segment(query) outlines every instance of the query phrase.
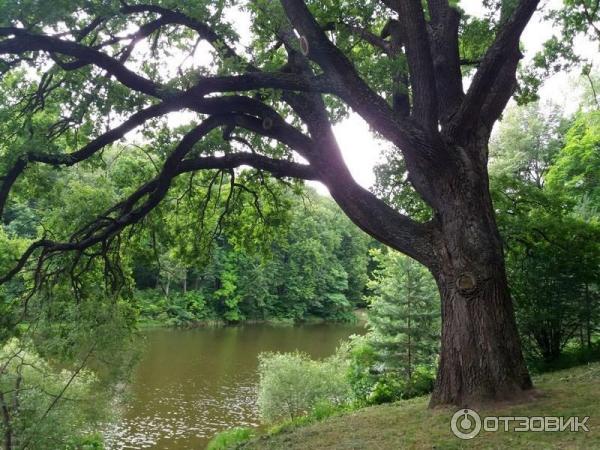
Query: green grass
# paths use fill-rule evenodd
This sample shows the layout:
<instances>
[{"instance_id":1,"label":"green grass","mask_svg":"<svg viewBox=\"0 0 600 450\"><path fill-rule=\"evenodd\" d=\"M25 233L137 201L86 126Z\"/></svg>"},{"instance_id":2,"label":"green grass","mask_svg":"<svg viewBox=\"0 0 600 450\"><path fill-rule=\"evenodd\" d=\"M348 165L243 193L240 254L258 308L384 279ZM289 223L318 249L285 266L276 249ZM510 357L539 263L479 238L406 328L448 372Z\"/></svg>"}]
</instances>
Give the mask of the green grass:
<instances>
[{"instance_id":1,"label":"green grass","mask_svg":"<svg viewBox=\"0 0 600 450\"><path fill-rule=\"evenodd\" d=\"M594 364L540 375L535 378L535 384L538 391L535 400L520 404L504 405L477 411L483 416L591 416L587 423L590 432L482 432L475 438L467 441L456 438L450 430L450 420L457 408L444 408L432 410L427 408L428 398L423 397L386 405L375 406L338 414L320 421L307 420L273 428L270 433L244 442L238 441L222 448L265 449L369 449L460 449L464 448L491 449L600 449L600 364Z\"/></svg>"},{"instance_id":2,"label":"green grass","mask_svg":"<svg viewBox=\"0 0 600 450\"><path fill-rule=\"evenodd\" d=\"M255 435L255 430L250 428L233 428L233 429L219 433L209 443L206 450L224 450L234 448L238 443L247 441Z\"/></svg>"}]
</instances>

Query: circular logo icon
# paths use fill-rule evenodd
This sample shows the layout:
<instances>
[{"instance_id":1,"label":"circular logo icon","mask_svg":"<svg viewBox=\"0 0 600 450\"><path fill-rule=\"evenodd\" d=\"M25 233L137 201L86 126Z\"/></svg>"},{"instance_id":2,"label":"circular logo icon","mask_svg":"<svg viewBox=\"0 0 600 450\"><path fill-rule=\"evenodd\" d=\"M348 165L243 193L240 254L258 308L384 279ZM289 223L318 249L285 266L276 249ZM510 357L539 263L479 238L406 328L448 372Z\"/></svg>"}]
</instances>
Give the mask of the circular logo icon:
<instances>
[{"instance_id":1,"label":"circular logo icon","mask_svg":"<svg viewBox=\"0 0 600 450\"><path fill-rule=\"evenodd\" d=\"M478 435L481 429L481 419L479 415L476 411L469 409L463 409L456 411L451 420L451 428L454 435L461 439L467 440L473 438Z\"/></svg>"}]
</instances>

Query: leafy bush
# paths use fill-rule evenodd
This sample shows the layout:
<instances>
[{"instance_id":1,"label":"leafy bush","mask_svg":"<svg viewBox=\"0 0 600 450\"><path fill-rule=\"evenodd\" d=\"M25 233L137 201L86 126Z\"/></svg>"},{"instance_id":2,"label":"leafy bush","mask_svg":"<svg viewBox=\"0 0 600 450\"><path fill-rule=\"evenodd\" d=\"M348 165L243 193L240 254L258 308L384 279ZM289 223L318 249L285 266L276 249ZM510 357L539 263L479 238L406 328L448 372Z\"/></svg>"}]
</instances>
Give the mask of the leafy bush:
<instances>
[{"instance_id":1,"label":"leafy bush","mask_svg":"<svg viewBox=\"0 0 600 450\"><path fill-rule=\"evenodd\" d=\"M280 419L291 419L313 411L316 407L323 408L323 403L334 405L341 405L351 400L351 387L347 377L348 363L342 351L338 351L334 356L321 361L312 360L308 355L301 353L264 353L259 356L259 370L260 380L259 385L258 404L261 415L265 420L270 422Z\"/></svg>"},{"instance_id":2,"label":"leafy bush","mask_svg":"<svg viewBox=\"0 0 600 450\"><path fill-rule=\"evenodd\" d=\"M348 378L355 400L360 404L368 405L385 403L424 395L432 391L435 379L435 366L422 364L414 366L411 377L407 378L404 373L396 370L386 370L380 361L380 356L374 346L370 343L371 335L364 336L352 336L350 345L349 356Z\"/></svg>"},{"instance_id":3,"label":"leafy bush","mask_svg":"<svg viewBox=\"0 0 600 450\"><path fill-rule=\"evenodd\" d=\"M218 434L211 440L207 446L207 450L225 450L234 448L237 444L248 440L254 436L254 430L250 428L233 428L233 429L224 431Z\"/></svg>"},{"instance_id":4,"label":"leafy bush","mask_svg":"<svg viewBox=\"0 0 600 450\"><path fill-rule=\"evenodd\" d=\"M355 399L358 403L368 404L370 395L377 380L378 371L374 370L377 363L377 355L375 349L369 342L367 336L361 336L355 335L350 338L349 364L347 376Z\"/></svg>"},{"instance_id":5,"label":"leafy bush","mask_svg":"<svg viewBox=\"0 0 600 450\"><path fill-rule=\"evenodd\" d=\"M4 420L0 422L0 433L4 442L11 441L11 448L33 448L41 450L68 449L102 449L101 436L89 432L110 417L109 401L93 373L85 369L71 371L54 369L29 346L23 341L12 339L0 349L0 365L2 369L0 375L0 403L5 412Z\"/></svg>"},{"instance_id":6,"label":"leafy bush","mask_svg":"<svg viewBox=\"0 0 600 450\"><path fill-rule=\"evenodd\" d=\"M435 373L432 368L425 366L417 366L410 379L408 379L394 372L383 372L376 380L366 401L369 404L378 404L391 402L421 396L430 393L433 389L435 378Z\"/></svg>"}]
</instances>

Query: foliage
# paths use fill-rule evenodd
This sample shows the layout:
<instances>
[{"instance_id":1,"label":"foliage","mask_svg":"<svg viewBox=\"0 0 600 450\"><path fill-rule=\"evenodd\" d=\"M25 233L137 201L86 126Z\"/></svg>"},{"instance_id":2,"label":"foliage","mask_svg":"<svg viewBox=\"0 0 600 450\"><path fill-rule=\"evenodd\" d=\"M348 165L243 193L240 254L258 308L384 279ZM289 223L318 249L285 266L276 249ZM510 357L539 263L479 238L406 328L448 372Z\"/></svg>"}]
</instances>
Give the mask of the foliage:
<instances>
[{"instance_id":1,"label":"foliage","mask_svg":"<svg viewBox=\"0 0 600 450\"><path fill-rule=\"evenodd\" d=\"M374 249L372 255L378 265L368 286L371 294L368 299L370 305L368 323L371 332L370 343L375 349L382 371L404 372L407 378L411 378L414 364L432 364L436 358L440 327L439 320L439 298L433 277L425 268L413 260L393 251L382 252Z\"/></svg>"},{"instance_id":2,"label":"foliage","mask_svg":"<svg viewBox=\"0 0 600 450\"><path fill-rule=\"evenodd\" d=\"M414 364L410 378L404 374L389 370L381 370L381 357L371 343L371 334L365 336L356 336L351 340L350 365L347 376L352 388L354 399L359 405L369 405L387 403L419 396L432 392L435 377L435 365Z\"/></svg>"},{"instance_id":3,"label":"foliage","mask_svg":"<svg viewBox=\"0 0 600 450\"><path fill-rule=\"evenodd\" d=\"M264 353L259 356L259 373L260 377L258 399L259 410L263 419L269 422L286 418L291 419L310 412L324 403L335 405L342 405L348 402L351 397L350 386L346 378L347 362L343 351L339 351L334 355L322 361L311 360L306 354L298 353Z\"/></svg>"},{"instance_id":4,"label":"foliage","mask_svg":"<svg viewBox=\"0 0 600 450\"><path fill-rule=\"evenodd\" d=\"M18 448L27 440L31 440L30 448L101 448L101 439L92 431L99 429L99 421L111 420L107 405L111 397L118 393L119 382L125 378L134 360L131 339L135 321L135 313L130 300L130 293L120 281L129 276L114 264L123 254L116 252L103 261L96 259L83 262L85 255L65 255L55 263L70 268L66 272L49 267L45 281L41 284L42 268L21 274L0 288L0 307L2 311L0 338L5 362L10 349L18 348L18 353L0 377L4 392L13 392L7 402L11 404L10 416L13 441L7 448ZM44 192L33 202L22 201L20 195L14 195L0 231L0 254L14 260L14 252L28 244L33 238L53 229L56 237L69 235L69 228L94 215L93 208L106 205L114 193L101 172L84 171L62 179ZM9 385L22 384L22 389L4 389ZM52 176L51 172L39 173L41 180Z\"/></svg>"},{"instance_id":5,"label":"foliage","mask_svg":"<svg viewBox=\"0 0 600 450\"><path fill-rule=\"evenodd\" d=\"M228 450L236 447L236 444L249 440L254 436L255 432L252 428L234 428L218 433L208 444L205 450Z\"/></svg>"},{"instance_id":6,"label":"foliage","mask_svg":"<svg viewBox=\"0 0 600 450\"><path fill-rule=\"evenodd\" d=\"M89 433L110 417L110 402L96 377L90 370L80 367L70 370L53 367L36 352L32 346L13 338L0 349L0 402L4 412L3 420L0 424L0 430L7 448L65 449L94 448L93 443L99 440Z\"/></svg>"},{"instance_id":7,"label":"foliage","mask_svg":"<svg viewBox=\"0 0 600 450\"><path fill-rule=\"evenodd\" d=\"M565 145L547 173L548 186L553 195L561 195L568 202L568 206L581 214L587 210L583 217L588 218L593 216L600 217L600 160L600 111L590 111L592 112L579 114L571 127L565 135Z\"/></svg>"},{"instance_id":8,"label":"foliage","mask_svg":"<svg viewBox=\"0 0 600 450\"><path fill-rule=\"evenodd\" d=\"M433 387L434 373L440 331L438 294L433 279L426 269L410 259L392 251L384 252L373 250L371 254L377 265L368 284L370 291L368 320L369 332L366 336L353 338L349 376L355 397L358 401L368 404L374 404L393 401L404 398L408 398L430 392Z\"/></svg>"},{"instance_id":9,"label":"foliage","mask_svg":"<svg viewBox=\"0 0 600 450\"><path fill-rule=\"evenodd\" d=\"M600 140L597 123L597 112L583 113L578 116L564 136L557 141L557 132L550 127L522 127L519 123L536 123L539 114L533 106L509 113L509 121L498 135L496 152L499 161L492 167L492 189L501 232L505 241L507 270L516 308L518 322L530 358L543 358L543 366L559 360L562 352L577 339L582 349L586 347L591 350L593 337L600 323L600 311L598 307L600 270L600 219L598 215L597 178L600 162L597 157ZM514 147L520 148L519 166L535 169L505 171L504 167L514 166ZM537 143L533 145L514 144L515 140ZM557 123L566 121L558 118Z\"/></svg>"},{"instance_id":10,"label":"foliage","mask_svg":"<svg viewBox=\"0 0 600 450\"><path fill-rule=\"evenodd\" d=\"M564 144L565 134L569 125L569 121L559 107L551 103L544 103L534 102L519 108L508 108L490 144L490 170L495 176L504 175L508 177L515 177L529 181L540 187L542 186L547 170Z\"/></svg>"},{"instance_id":11,"label":"foliage","mask_svg":"<svg viewBox=\"0 0 600 450\"><path fill-rule=\"evenodd\" d=\"M591 346L583 345L575 339L566 345L559 357L549 361L539 358L530 360L529 366L533 373L542 373L551 372L573 368L580 366L584 366L600 361L600 344L596 338L591 344Z\"/></svg>"},{"instance_id":12,"label":"foliage","mask_svg":"<svg viewBox=\"0 0 600 450\"><path fill-rule=\"evenodd\" d=\"M385 148L383 162L376 165L374 169L376 180L374 191L382 198L391 205L406 212L416 219L424 221L431 219L433 213L431 208L427 204L418 194L415 190L409 177L409 173L404 160L398 152L391 148Z\"/></svg>"},{"instance_id":13,"label":"foliage","mask_svg":"<svg viewBox=\"0 0 600 450\"><path fill-rule=\"evenodd\" d=\"M594 82L590 74L594 61L577 52L575 43L583 38L591 48L600 46L600 9L596 0L566 0L561 3L559 8L555 7L546 13L546 19L550 19L555 26L555 32L544 44L542 49L534 57L531 64L524 68L521 72L518 100L522 103L537 99L537 90L548 77L557 73L579 69L581 74L585 78L593 85ZM590 99L597 108L599 99L595 91Z\"/></svg>"},{"instance_id":14,"label":"foliage","mask_svg":"<svg viewBox=\"0 0 600 450\"><path fill-rule=\"evenodd\" d=\"M367 279L368 263L367 248L370 240L347 221L330 201L307 190L303 198L291 196L287 200L294 206L286 223L272 229L269 248L256 252L239 243L237 235L225 231L209 245L210 259L204 259L201 250L187 252L186 263L180 262L179 277L172 276L173 270L164 267L166 258L158 259L146 256L152 249L141 243L135 250L136 256L132 260L134 280L138 288L162 285L158 288L141 290L136 295L142 320L171 325L182 325L214 320L232 323L247 320L278 320L301 321L316 317L328 320L353 320L352 309L361 303ZM177 252L177 247L170 238L157 237L154 245L160 248L163 255Z\"/></svg>"}]
</instances>

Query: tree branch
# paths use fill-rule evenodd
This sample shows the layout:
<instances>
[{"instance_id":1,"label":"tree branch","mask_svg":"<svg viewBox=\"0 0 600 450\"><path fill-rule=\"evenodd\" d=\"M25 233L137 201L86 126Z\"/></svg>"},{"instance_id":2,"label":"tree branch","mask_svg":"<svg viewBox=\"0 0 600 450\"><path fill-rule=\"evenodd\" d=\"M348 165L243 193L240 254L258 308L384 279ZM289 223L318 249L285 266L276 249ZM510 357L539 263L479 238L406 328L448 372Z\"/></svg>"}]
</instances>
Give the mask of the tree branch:
<instances>
[{"instance_id":1,"label":"tree branch","mask_svg":"<svg viewBox=\"0 0 600 450\"><path fill-rule=\"evenodd\" d=\"M431 243L433 238L428 225L418 223L406 216L394 210L367 190L358 185L347 168L332 130L325 105L320 95L308 93L294 94L288 93L284 98L308 126L313 148L306 156L322 182L327 186L334 199L351 220L364 231L380 241L402 252L431 267L435 266ZM305 65L304 70L310 70Z\"/></svg>"},{"instance_id":2,"label":"tree branch","mask_svg":"<svg viewBox=\"0 0 600 450\"><path fill-rule=\"evenodd\" d=\"M223 116L212 116L186 135L167 159L159 175L141 187L127 198L107 211L93 222L74 233L69 242L58 242L46 239L42 239L31 244L8 273L0 277L0 284L4 283L12 278L25 267L30 257L38 250L42 250L40 257L44 259L53 254L74 251L82 251L99 243L106 241L120 232L126 227L138 222L157 206L167 193L172 180L180 174L201 170L217 169L228 170L245 165L270 172L277 177L290 177L313 180L318 179L318 175L311 167L290 161L273 159L265 156L251 153L234 153L219 157L200 157L184 159L196 143L212 130L220 126L236 124L250 124L254 127L260 126L261 121L252 117L247 118L237 115L227 115ZM267 131L275 138L280 135L275 127L273 131ZM135 205L144 197L148 197L140 206ZM118 217L109 218L112 213L119 211Z\"/></svg>"},{"instance_id":3,"label":"tree branch","mask_svg":"<svg viewBox=\"0 0 600 450\"><path fill-rule=\"evenodd\" d=\"M340 25L344 27L354 35L378 49L383 52L389 56L393 56L392 45L383 38L362 27L350 23L340 22Z\"/></svg>"},{"instance_id":4,"label":"tree branch","mask_svg":"<svg viewBox=\"0 0 600 450\"><path fill-rule=\"evenodd\" d=\"M507 77L505 66L515 64L511 57L518 48L520 37L523 31L537 7L539 0L520 0L520 1L510 18L504 24L493 43L488 49L476 73L464 99L458 111L449 124L448 131L451 135L458 136L469 131L476 123L483 106L488 100L493 89L501 87L495 83L499 76Z\"/></svg>"},{"instance_id":5,"label":"tree branch","mask_svg":"<svg viewBox=\"0 0 600 450\"><path fill-rule=\"evenodd\" d=\"M29 51L42 51L70 56L86 63L95 65L105 70L123 84L133 90L155 97L161 98L166 95L161 92L162 86L128 69L121 63L115 59L99 51L72 41L66 41L50 36L33 34L21 28L7 27L1 27L0 36L11 36L15 37L0 41L0 54L7 54L21 53Z\"/></svg>"},{"instance_id":6,"label":"tree branch","mask_svg":"<svg viewBox=\"0 0 600 450\"><path fill-rule=\"evenodd\" d=\"M226 43L209 25L190 17L183 13L165 8L157 5L143 4L138 4L134 5L125 5L120 11L127 14L131 13L150 12L160 14L163 19L171 24L178 24L189 28L197 32L200 38L208 42L225 58L231 58L240 61L245 61L242 57L237 54L235 50ZM246 67L251 69L251 66Z\"/></svg>"},{"instance_id":7,"label":"tree branch","mask_svg":"<svg viewBox=\"0 0 600 450\"><path fill-rule=\"evenodd\" d=\"M410 83L412 90L412 107L411 116L424 128L432 133L437 133L437 97L432 58L423 9L422 5L420 0L398 0L398 9L405 36L407 58L410 76Z\"/></svg>"},{"instance_id":8,"label":"tree branch","mask_svg":"<svg viewBox=\"0 0 600 450\"><path fill-rule=\"evenodd\" d=\"M448 0L428 0L431 19L429 26L429 32L436 84L439 120L443 126L458 109L464 97L462 82L461 64L458 45L459 39L458 35L460 15L456 9L450 6Z\"/></svg>"},{"instance_id":9,"label":"tree branch","mask_svg":"<svg viewBox=\"0 0 600 450\"><path fill-rule=\"evenodd\" d=\"M427 149L433 147L426 136L414 124L399 119L386 101L372 90L359 75L353 65L346 57L327 37L302 0L282 0L282 5L290 21L307 44L307 56L321 67L332 81L336 83L338 95L366 120L374 129L393 142L405 152L420 152L421 156L428 154Z\"/></svg>"}]
</instances>

